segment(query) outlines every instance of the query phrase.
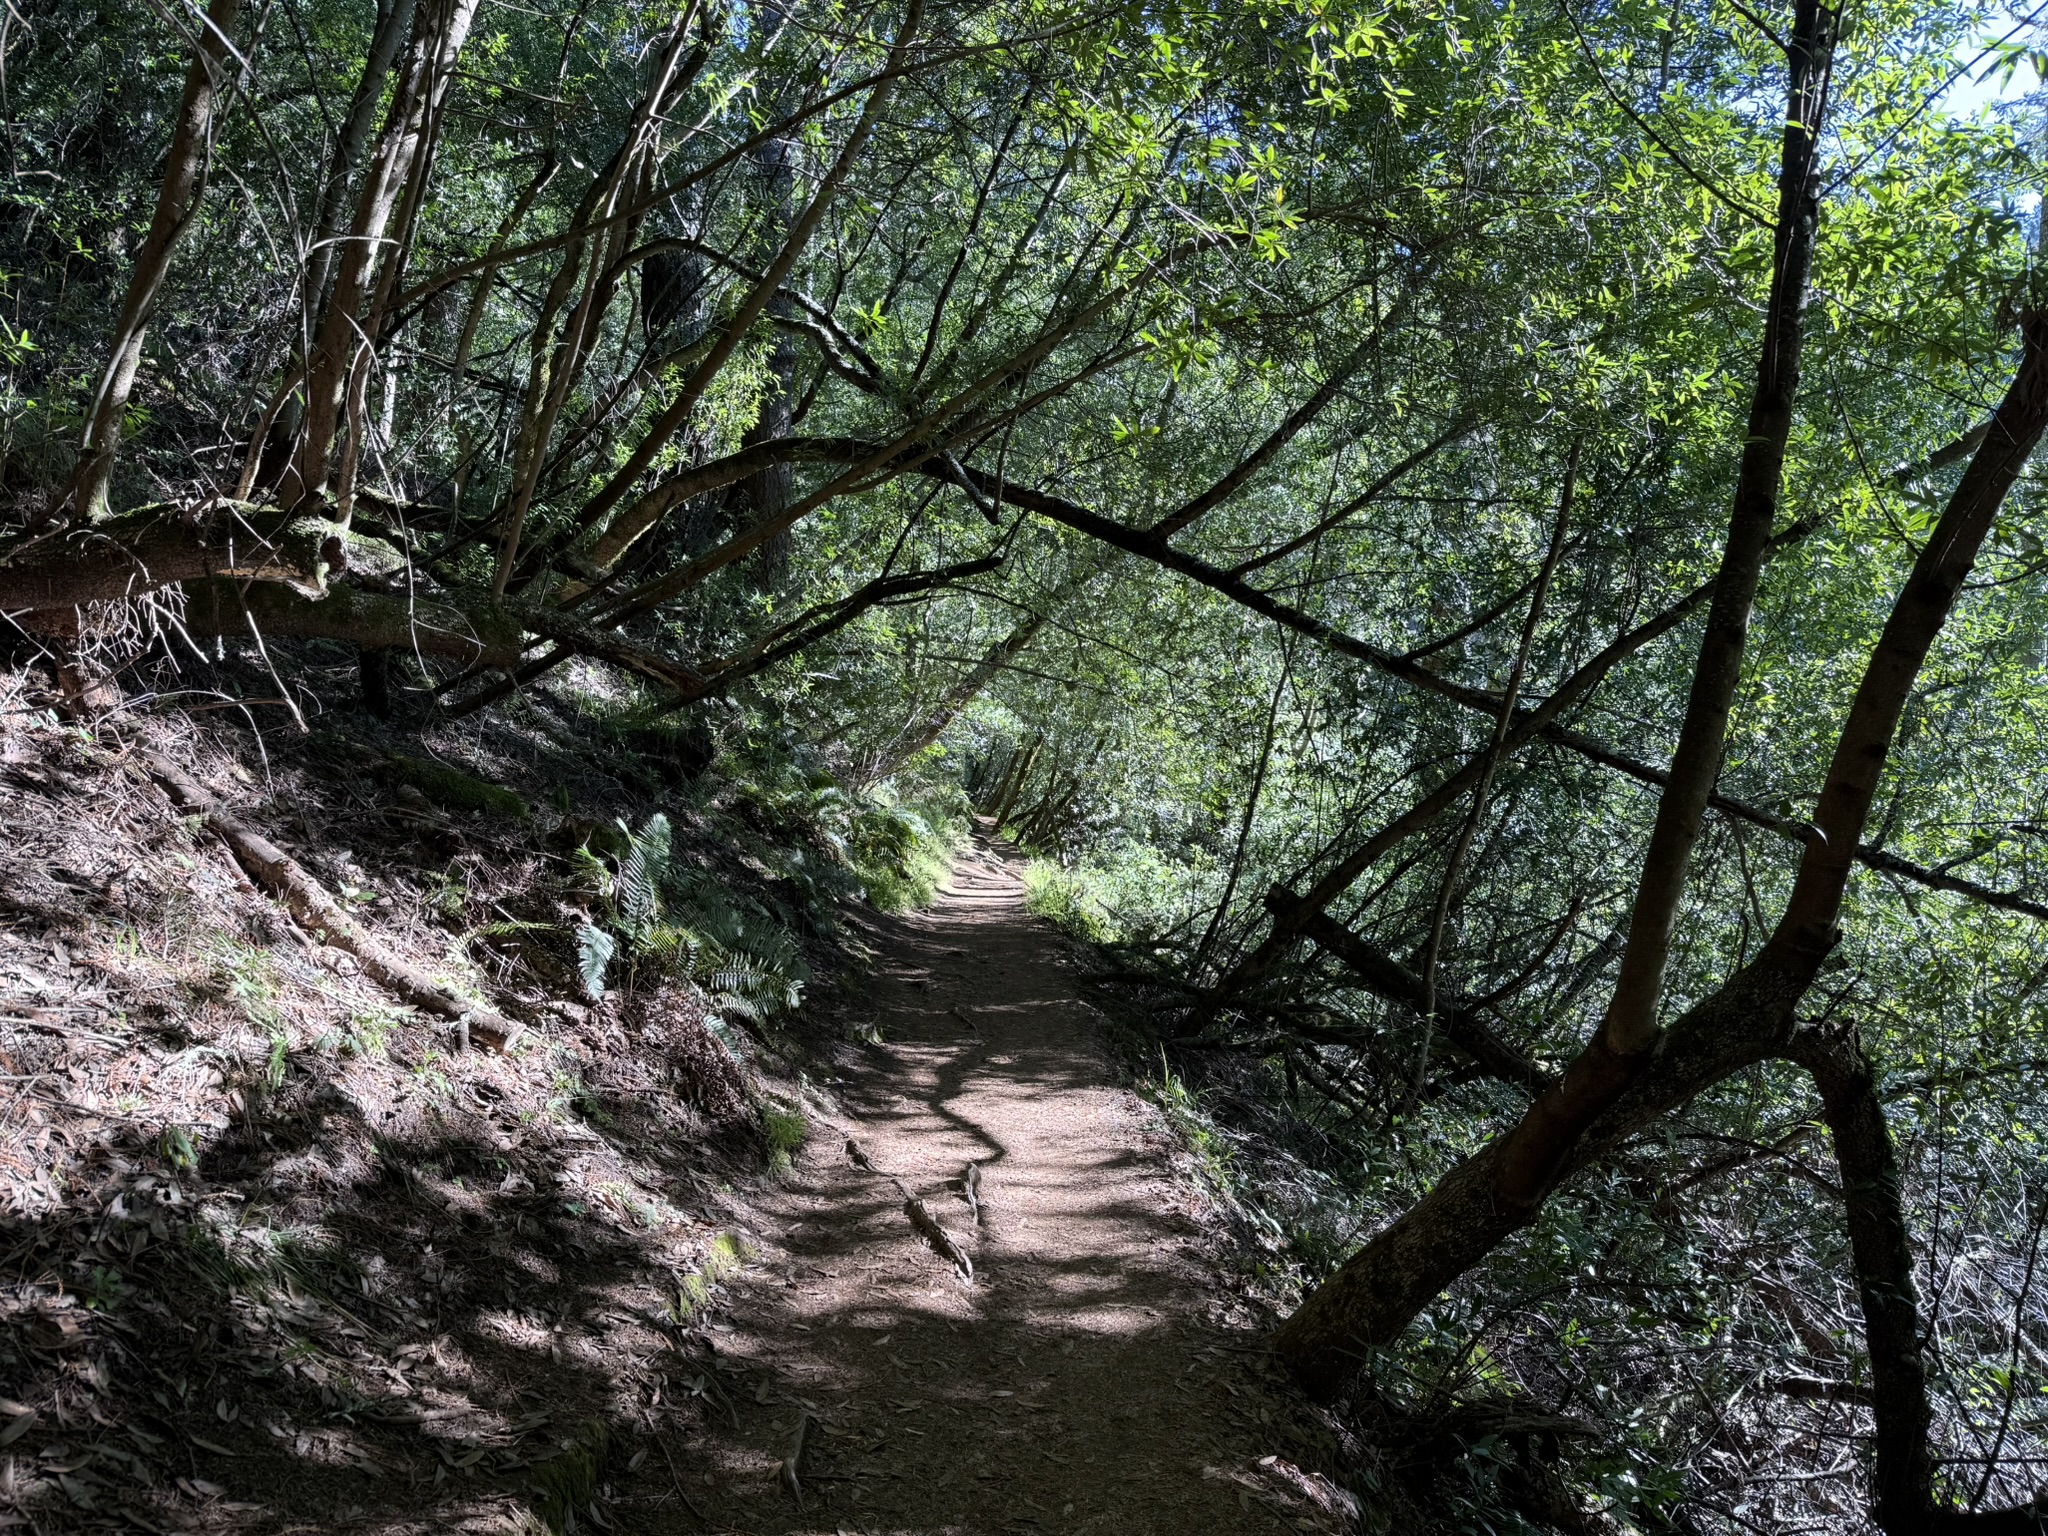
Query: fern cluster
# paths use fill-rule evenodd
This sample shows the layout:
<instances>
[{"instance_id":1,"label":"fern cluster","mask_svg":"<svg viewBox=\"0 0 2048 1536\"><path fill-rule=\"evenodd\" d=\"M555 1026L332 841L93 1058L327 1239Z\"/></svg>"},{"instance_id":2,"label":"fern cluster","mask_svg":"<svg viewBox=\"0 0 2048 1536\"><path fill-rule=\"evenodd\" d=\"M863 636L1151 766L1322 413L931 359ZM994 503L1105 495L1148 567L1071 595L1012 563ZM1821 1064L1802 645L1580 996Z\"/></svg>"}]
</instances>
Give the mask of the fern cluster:
<instances>
[{"instance_id":1,"label":"fern cluster","mask_svg":"<svg viewBox=\"0 0 2048 1536\"><path fill-rule=\"evenodd\" d=\"M735 904L710 873L675 858L669 818L657 812L636 832L620 823L626 841L613 869L585 850L580 856L604 900L605 922L583 924L576 933L578 971L586 993L594 1000L603 995L613 963L623 957L636 970L644 965L686 979L704 991L716 1009L756 1022L796 1008L810 972L792 936L780 926Z\"/></svg>"}]
</instances>

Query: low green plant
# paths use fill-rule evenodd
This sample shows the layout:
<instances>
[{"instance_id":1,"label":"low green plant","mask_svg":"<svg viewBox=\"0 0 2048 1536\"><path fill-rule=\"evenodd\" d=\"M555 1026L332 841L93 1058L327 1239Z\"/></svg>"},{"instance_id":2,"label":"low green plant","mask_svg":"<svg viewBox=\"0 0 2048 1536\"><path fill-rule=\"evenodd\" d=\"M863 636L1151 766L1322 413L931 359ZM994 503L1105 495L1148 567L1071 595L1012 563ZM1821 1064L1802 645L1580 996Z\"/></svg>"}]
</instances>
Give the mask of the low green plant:
<instances>
[{"instance_id":1,"label":"low green plant","mask_svg":"<svg viewBox=\"0 0 2048 1536\"><path fill-rule=\"evenodd\" d=\"M861 809L851 819L846 841L849 862L872 905L883 911L903 911L930 905L949 872L958 843L958 830L932 820L906 807L877 805Z\"/></svg>"},{"instance_id":2,"label":"low green plant","mask_svg":"<svg viewBox=\"0 0 2048 1536\"><path fill-rule=\"evenodd\" d=\"M778 1173L788 1171L793 1165L795 1155L808 1140L809 1128L806 1118L799 1112L770 1104L763 1106L761 1113L763 1129L767 1144L771 1169Z\"/></svg>"},{"instance_id":3,"label":"low green plant","mask_svg":"<svg viewBox=\"0 0 2048 1536\"><path fill-rule=\"evenodd\" d=\"M1066 868L1045 859L1033 859L1027 864L1023 876L1026 909L1045 918L1072 935L1091 943L1102 944L1116 941L1120 932L1084 870Z\"/></svg>"},{"instance_id":4,"label":"low green plant","mask_svg":"<svg viewBox=\"0 0 2048 1536\"><path fill-rule=\"evenodd\" d=\"M265 950L248 945L224 936L211 946L210 958L213 981L227 997L236 1003L250 1023L266 1034L276 1036L283 1033L283 1020L277 1005L279 986L271 955Z\"/></svg>"},{"instance_id":5,"label":"low green plant","mask_svg":"<svg viewBox=\"0 0 2048 1536\"><path fill-rule=\"evenodd\" d=\"M158 1155L163 1164L173 1172L190 1172L198 1166L199 1156L197 1146L190 1132L184 1126L170 1125L163 1129L158 1138Z\"/></svg>"},{"instance_id":6,"label":"low green plant","mask_svg":"<svg viewBox=\"0 0 2048 1536\"><path fill-rule=\"evenodd\" d=\"M559 1453L536 1466L531 1473L536 1515L553 1536L563 1536L579 1527L578 1512L588 1508L598 1492L611 1449L611 1435L603 1420L592 1416L563 1441Z\"/></svg>"},{"instance_id":7,"label":"low green plant","mask_svg":"<svg viewBox=\"0 0 2048 1536\"><path fill-rule=\"evenodd\" d=\"M343 1048L350 1054L380 1060L386 1051L389 1038L398 1021L398 1016L393 1010L376 1006L365 1006L352 1013L344 1027Z\"/></svg>"},{"instance_id":8,"label":"low green plant","mask_svg":"<svg viewBox=\"0 0 2048 1536\"><path fill-rule=\"evenodd\" d=\"M118 1268L96 1265L91 1270L85 1288L85 1303L88 1309L103 1312L114 1311L133 1290Z\"/></svg>"},{"instance_id":9,"label":"low green plant","mask_svg":"<svg viewBox=\"0 0 2048 1536\"><path fill-rule=\"evenodd\" d=\"M702 989L718 1011L758 1022L798 1007L809 969L788 930L737 905L710 875L675 858L668 817L656 813L640 830L628 834L627 848L610 871L594 855L585 854L582 867L599 884L607 921L581 925L575 935L579 975L586 993L594 999L603 995L612 966L622 956L635 966L653 966L684 977Z\"/></svg>"}]
</instances>

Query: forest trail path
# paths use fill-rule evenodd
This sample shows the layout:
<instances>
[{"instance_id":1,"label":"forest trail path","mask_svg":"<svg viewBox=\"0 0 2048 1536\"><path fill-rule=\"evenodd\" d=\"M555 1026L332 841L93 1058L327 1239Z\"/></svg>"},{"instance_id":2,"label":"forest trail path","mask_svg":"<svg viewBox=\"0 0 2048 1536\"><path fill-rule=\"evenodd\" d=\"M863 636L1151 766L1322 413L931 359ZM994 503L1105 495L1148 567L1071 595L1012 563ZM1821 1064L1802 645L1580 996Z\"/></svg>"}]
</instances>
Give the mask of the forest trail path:
<instances>
[{"instance_id":1,"label":"forest trail path","mask_svg":"<svg viewBox=\"0 0 2048 1536\"><path fill-rule=\"evenodd\" d=\"M1294 1469L1306 1425L1298 1398L1275 1375L1255 1335L1217 1323L1216 1285L1203 1268L1197 1197L1169 1167L1162 1138L1097 1046L1092 1011L1076 997L1053 931L1025 913L1015 860L977 840L932 910L891 921L870 1000L883 1040L842 1067L840 1126L819 1125L786 1186L758 1204L769 1223L766 1260L738 1284L728 1318L713 1334L732 1405L692 1463L711 1462L698 1503L716 1529L754 1533L949 1536L1002 1532L1095 1532L1149 1536L1357 1529L1328 1483ZM897 1185L900 1178L973 1257L972 1285L914 1235ZM815 1416L800 1474L803 1508L781 1481L781 1466L805 1412ZM980 1165L984 1221L978 1225L957 1183L970 1159ZM879 1172L857 1168L845 1151L851 1133Z\"/></svg>"}]
</instances>

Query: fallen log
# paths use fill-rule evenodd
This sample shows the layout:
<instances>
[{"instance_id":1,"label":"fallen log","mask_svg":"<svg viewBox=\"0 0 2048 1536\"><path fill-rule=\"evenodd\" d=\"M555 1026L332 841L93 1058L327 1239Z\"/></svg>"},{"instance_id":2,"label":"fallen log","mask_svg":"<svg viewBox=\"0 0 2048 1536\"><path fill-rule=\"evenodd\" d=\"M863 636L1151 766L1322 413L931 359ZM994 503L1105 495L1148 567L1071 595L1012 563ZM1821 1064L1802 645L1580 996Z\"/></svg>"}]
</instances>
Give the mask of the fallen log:
<instances>
[{"instance_id":1,"label":"fallen log","mask_svg":"<svg viewBox=\"0 0 2048 1536\"><path fill-rule=\"evenodd\" d=\"M469 1041L503 1053L521 1035L524 1026L456 995L421 970L387 952L354 921L316 880L276 845L226 812L196 781L159 753L144 753L142 763L178 809L201 818L205 827L224 843L253 881L281 901L302 925L355 958L366 976L406 1003L459 1025Z\"/></svg>"},{"instance_id":2,"label":"fallen log","mask_svg":"<svg viewBox=\"0 0 2048 1536\"><path fill-rule=\"evenodd\" d=\"M314 596L325 590L327 577L348 565L344 529L316 517L286 515L224 500L194 508L154 505L106 522L23 539L0 549L0 610L27 629L42 632L54 626L60 632L76 624L74 609L84 604L133 598L177 582L218 577L244 582L286 583Z\"/></svg>"},{"instance_id":3,"label":"fallen log","mask_svg":"<svg viewBox=\"0 0 2048 1536\"><path fill-rule=\"evenodd\" d=\"M441 595L411 597L334 584L316 601L278 584L249 585L239 581L219 578L187 583L184 625L192 635L247 636L251 625L265 637L347 640L367 650L386 650L444 657L469 666L516 666L524 652L524 628L515 614L486 603L466 603Z\"/></svg>"}]
</instances>

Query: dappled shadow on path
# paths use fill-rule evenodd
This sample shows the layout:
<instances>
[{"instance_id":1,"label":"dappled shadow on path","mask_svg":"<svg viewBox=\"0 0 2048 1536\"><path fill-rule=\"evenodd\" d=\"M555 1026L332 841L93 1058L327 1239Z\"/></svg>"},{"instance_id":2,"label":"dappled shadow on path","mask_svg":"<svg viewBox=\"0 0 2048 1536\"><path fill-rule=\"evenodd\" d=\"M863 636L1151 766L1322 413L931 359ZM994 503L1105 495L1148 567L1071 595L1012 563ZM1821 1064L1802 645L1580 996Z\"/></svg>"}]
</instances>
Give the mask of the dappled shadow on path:
<instances>
[{"instance_id":1,"label":"dappled shadow on path","mask_svg":"<svg viewBox=\"0 0 2048 1536\"><path fill-rule=\"evenodd\" d=\"M733 1414L705 1445L708 1514L724 1528L760 1533L1074 1531L1147 1533L1347 1529L1333 1489L1294 1468L1316 1457L1314 1420L1273 1371L1256 1336L1221 1325L1200 1261L1204 1241L1191 1192L1166 1169L1162 1143L1095 1044L1088 1006L1074 996L1053 931L1025 914L1012 868L986 847L964 861L936 910L897 923L870 1002L883 1043L859 1049L837 1090L840 1124L821 1134L772 1212L780 1219L768 1278L747 1287L718 1343L726 1372L745 1381ZM893 1176L926 1202L974 1258L971 1285L915 1239ZM794 1492L780 1474L803 1416L815 1419ZM961 1191L968 1162L980 1165L981 1221ZM843 1152L846 1133L858 1137L876 1171L856 1167Z\"/></svg>"}]
</instances>

